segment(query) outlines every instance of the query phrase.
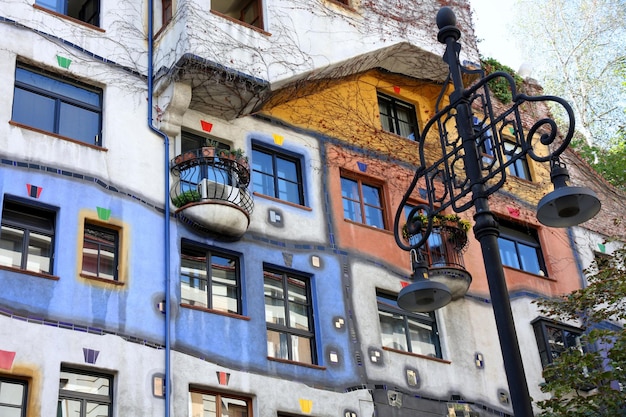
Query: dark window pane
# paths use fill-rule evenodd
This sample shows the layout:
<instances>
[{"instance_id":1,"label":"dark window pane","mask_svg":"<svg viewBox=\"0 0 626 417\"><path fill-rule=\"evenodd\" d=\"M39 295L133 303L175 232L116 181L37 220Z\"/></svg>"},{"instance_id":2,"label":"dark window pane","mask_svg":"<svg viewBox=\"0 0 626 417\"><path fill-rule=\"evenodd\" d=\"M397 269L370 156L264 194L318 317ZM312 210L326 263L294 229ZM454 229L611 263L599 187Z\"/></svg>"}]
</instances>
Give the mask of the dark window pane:
<instances>
[{"instance_id":1,"label":"dark window pane","mask_svg":"<svg viewBox=\"0 0 626 417\"><path fill-rule=\"evenodd\" d=\"M17 88L15 88L13 111L12 120L16 122L49 132L55 132L55 100L38 94Z\"/></svg>"},{"instance_id":2,"label":"dark window pane","mask_svg":"<svg viewBox=\"0 0 626 417\"><path fill-rule=\"evenodd\" d=\"M65 103L61 103L60 107L59 128L58 134L90 144L98 143L99 125L100 117L99 113Z\"/></svg>"}]
</instances>

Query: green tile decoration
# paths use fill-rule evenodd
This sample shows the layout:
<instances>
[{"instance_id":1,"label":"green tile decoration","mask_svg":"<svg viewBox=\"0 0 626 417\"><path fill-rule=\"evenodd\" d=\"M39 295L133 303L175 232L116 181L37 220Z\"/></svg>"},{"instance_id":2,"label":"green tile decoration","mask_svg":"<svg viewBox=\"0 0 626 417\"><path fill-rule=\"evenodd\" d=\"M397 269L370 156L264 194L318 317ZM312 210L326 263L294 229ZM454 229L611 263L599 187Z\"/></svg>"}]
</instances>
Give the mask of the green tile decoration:
<instances>
[{"instance_id":1,"label":"green tile decoration","mask_svg":"<svg viewBox=\"0 0 626 417\"><path fill-rule=\"evenodd\" d=\"M601 253L605 253L606 248L604 244L598 244L598 246L600 250Z\"/></svg>"},{"instance_id":2,"label":"green tile decoration","mask_svg":"<svg viewBox=\"0 0 626 417\"><path fill-rule=\"evenodd\" d=\"M71 59L57 55L57 61L59 66L65 69L68 69L72 61L71 60Z\"/></svg>"},{"instance_id":3,"label":"green tile decoration","mask_svg":"<svg viewBox=\"0 0 626 417\"><path fill-rule=\"evenodd\" d=\"M106 209L101 207L97 207L97 212L99 220L108 221L110 217L111 211L110 209Z\"/></svg>"}]
</instances>

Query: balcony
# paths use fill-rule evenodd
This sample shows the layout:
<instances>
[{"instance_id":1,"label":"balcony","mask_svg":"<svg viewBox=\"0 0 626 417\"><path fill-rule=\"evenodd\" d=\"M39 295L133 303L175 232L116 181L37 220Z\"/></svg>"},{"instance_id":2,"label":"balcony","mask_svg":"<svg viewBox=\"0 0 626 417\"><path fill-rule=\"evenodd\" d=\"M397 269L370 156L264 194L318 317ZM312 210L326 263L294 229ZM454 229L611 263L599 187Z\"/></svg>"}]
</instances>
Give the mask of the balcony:
<instances>
[{"instance_id":1,"label":"balcony","mask_svg":"<svg viewBox=\"0 0 626 417\"><path fill-rule=\"evenodd\" d=\"M464 266L463 253L468 243L467 236L467 232L454 225L441 224L441 225L434 226L426 244L420 249L421 253L427 261L429 269L429 280L446 284L452 295L452 300L462 298L467 292L472 280L471 276ZM420 238L420 234L416 235L408 236L409 242L413 244L417 243Z\"/></svg>"},{"instance_id":2,"label":"balcony","mask_svg":"<svg viewBox=\"0 0 626 417\"><path fill-rule=\"evenodd\" d=\"M250 177L250 171L245 159L236 159L228 152L219 156L214 155L213 148L206 147L186 152L178 156L171 161L171 173L178 178L173 184L170 193L171 201L177 208L175 212L176 217L192 228L203 233L236 239L241 237L248 228L254 204L251 194L248 189Z\"/></svg>"}]
</instances>

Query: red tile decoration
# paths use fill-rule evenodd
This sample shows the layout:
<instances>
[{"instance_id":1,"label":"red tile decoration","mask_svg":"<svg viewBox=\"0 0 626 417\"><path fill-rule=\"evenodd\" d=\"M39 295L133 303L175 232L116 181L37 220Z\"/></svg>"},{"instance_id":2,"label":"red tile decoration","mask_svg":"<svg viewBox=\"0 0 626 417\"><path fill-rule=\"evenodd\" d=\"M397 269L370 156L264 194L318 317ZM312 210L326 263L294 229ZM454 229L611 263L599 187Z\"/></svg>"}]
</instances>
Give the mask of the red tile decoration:
<instances>
[{"instance_id":1,"label":"red tile decoration","mask_svg":"<svg viewBox=\"0 0 626 417\"><path fill-rule=\"evenodd\" d=\"M212 128L213 128L213 124L209 122L202 120L200 121L202 130L207 132L211 132Z\"/></svg>"},{"instance_id":2,"label":"red tile decoration","mask_svg":"<svg viewBox=\"0 0 626 417\"><path fill-rule=\"evenodd\" d=\"M509 213L512 217L518 218L520 215L520 209L518 208L511 207L507 207L507 209Z\"/></svg>"},{"instance_id":3,"label":"red tile decoration","mask_svg":"<svg viewBox=\"0 0 626 417\"><path fill-rule=\"evenodd\" d=\"M401 88L398 86L394 86L393 89L396 94L400 94Z\"/></svg>"},{"instance_id":4,"label":"red tile decoration","mask_svg":"<svg viewBox=\"0 0 626 417\"><path fill-rule=\"evenodd\" d=\"M411 284L408 282L402 281L401 283L401 287L404 288L408 286L409 285Z\"/></svg>"},{"instance_id":5,"label":"red tile decoration","mask_svg":"<svg viewBox=\"0 0 626 417\"><path fill-rule=\"evenodd\" d=\"M30 184L26 184L27 188L28 195L31 197L38 199L40 196L42 189L43 188Z\"/></svg>"},{"instance_id":6,"label":"red tile decoration","mask_svg":"<svg viewBox=\"0 0 626 417\"><path fill-rule=\"evenodd\" d=\"M16 354L16 352L15 352L0 350L0 369L4 369L8 370L12 368L14 359Z\"/></svg>"},{"instance_id":7,"label":"red tile decoration","mask_svg":"<svg viewBox=\"0 0 626 417\"><path fill-rule=\"evenodd\" d=\"M222 372L223 371L219 371L217 372L218 382L220 385L228 385L229 383L230 373Z\"/></svg>"}]
</instances>

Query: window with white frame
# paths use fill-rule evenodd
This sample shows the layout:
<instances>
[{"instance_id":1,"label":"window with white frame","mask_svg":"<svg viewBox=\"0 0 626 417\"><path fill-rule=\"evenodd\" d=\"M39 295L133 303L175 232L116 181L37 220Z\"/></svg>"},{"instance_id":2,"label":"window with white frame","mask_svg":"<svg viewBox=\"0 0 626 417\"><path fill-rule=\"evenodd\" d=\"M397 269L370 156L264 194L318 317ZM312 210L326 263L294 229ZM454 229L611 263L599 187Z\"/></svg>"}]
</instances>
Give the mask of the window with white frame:
<instances>
[{"instance_id":1,"label":"window with white frame","mask_svg":"<svg viewBox=\"0 0 626 417\"><path fill-rule=\"evenodd\" d=\"M397 296L381 291L377 291L377 301L382 343L383 347L413 353L440 358L442 357L436 320L433 312L425 313L417 313L409 312L400 308L397 304Z\"/></svg>"},{"instance_id":2,"label":"window with white frame","mask_svg":"<svg viewBox=\"0 0 626 417\"><path fill-rule=\"evenodd\" d=\"M56 212L50 209L25 203L20 200L9 199L5 198L2 210L0 237L0 265L38 273L49 274L53 273L55 226Z\"/></svg>"}]
</instances>

